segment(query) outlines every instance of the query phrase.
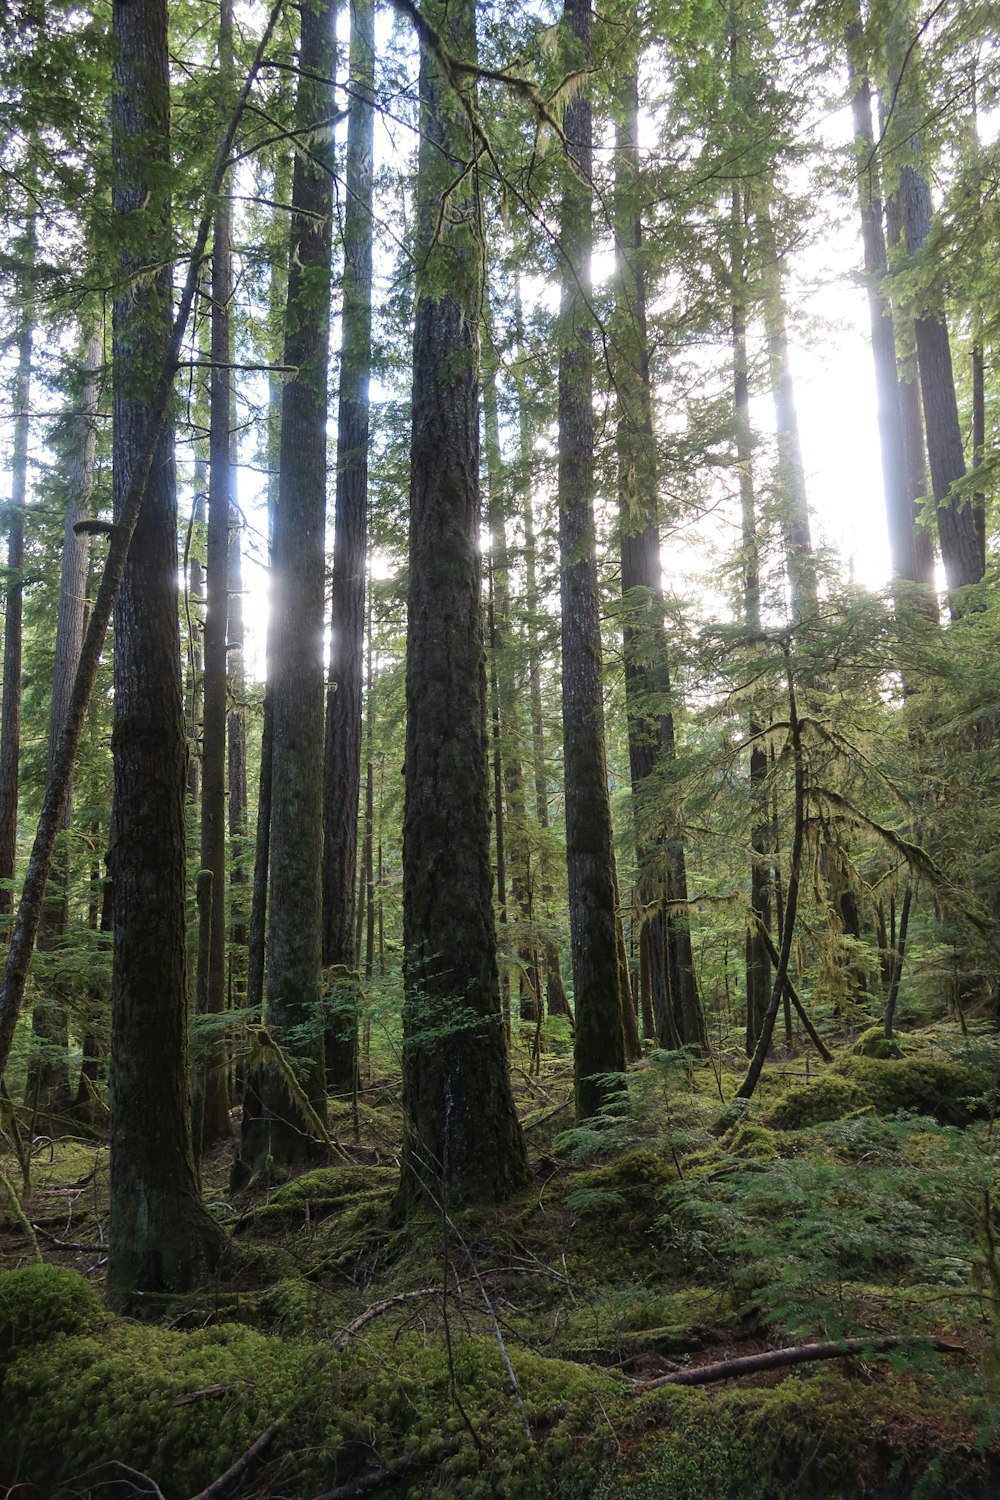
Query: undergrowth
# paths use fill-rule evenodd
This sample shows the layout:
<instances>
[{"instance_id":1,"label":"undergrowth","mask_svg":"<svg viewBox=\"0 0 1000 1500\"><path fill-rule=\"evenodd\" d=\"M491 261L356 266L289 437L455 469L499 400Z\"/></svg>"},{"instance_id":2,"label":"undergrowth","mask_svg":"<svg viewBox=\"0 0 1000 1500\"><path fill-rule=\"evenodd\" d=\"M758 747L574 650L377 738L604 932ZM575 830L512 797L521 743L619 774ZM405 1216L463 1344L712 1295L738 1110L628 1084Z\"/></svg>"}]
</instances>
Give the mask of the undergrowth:
<instances>
[{"instance_id":1,"label":"undergrowth","mask_svg":"<svg viewBox=\"0 0 1000 1500\"><path fill-rule=\"evenodd\" d=\"M163 1300L158 1324L135 1324L104 1314L97 1292L103 1267L103 1152L75 1143L47 1145L26 1204L51 1265L33 1265L13 1219L0 1223L0 1249L12 1271L0 1277L1 1481L27 1480L52 1497L112 1495L114 1483L147 1474L168 1500L187 1500L269 1433L232 1495L316 1497L337 1486L390 1496L634 1496L660 1500L985 1496L997 1490L995 1419L1000 1136L991 1119L998 1064L993 1041L940 1030L903 1039L900 1059L845 1052L830 1069L781 1080L719 1125L738 1067L711 1070L682 1054L653 1053L631 1076L629 1091L597 1125L568 1130L569 1062L547 1059L539 1075L519 1079L534 1169L531 1187L504 1208L392 1222L399 1125L391 1090L374 1091L358 1111L357 1162L315 1169L281 1186L227 1197L224 1159L206 1165L207 1196L231 1239L226 1277L196 1296ZM817 1338L868 1337L873 1354L689 1390L652 1384L672 1372ZM887 1333L907 1338L901 1351L875 1358L873 1343ZM343 1146L354 1118L333 1109L334 1133Z\"/></svg>"}]
</instances>

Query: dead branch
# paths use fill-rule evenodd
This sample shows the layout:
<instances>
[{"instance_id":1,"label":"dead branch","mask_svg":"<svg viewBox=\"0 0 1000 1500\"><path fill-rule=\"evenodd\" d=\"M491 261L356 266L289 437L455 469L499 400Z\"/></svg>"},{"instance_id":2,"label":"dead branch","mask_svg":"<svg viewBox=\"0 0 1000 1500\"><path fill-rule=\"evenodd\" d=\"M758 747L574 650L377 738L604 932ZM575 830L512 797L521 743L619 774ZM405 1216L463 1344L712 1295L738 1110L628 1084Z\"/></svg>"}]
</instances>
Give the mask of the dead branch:
<instances>
[{"instance_id":1,"label":"dead branch","mask_svg":"<svg viewBox=\"0 0 1000 1500\"><path fill-rule=\"evenodd\" d=\"M461 1445L459 1441L453 1441L442 1446L432 1458L421 1457L419 1453L405 1456L385 1464L379 1463L374 1469L354 1480L322 1493L314 1500L358 1500L362 1497L380 1492L389 1483L413 1470L430 1467L457 1452Z\"/></svg>"},{"instance_id":2,"label":"dead branch","mask_svg":"<svg viewBox=\"0 0 1000 1500\"><path fill-rule=\"evenodd\" d=\"M206 1488L193 1497L192 1500L217 1500L235 1481L239 1479L250 1465L266 1451L282 1425L282 1419L279 1418L261 1433L251 1446L221 1475Z\"/></svg>"},{"instance_id":3,"label":"dead branch","mask_svg":"<svg viewBox=\"0 0 1000 1500\"><path fill-rule=\"evenodd\" d=\"M335 1348L343 1349L351 1339L372 1320L395 1305L432 1296L439 1296L441 1291L440 1287L428 1287L403 1292L374 1303L340 1333L335 1341Z\"/></svg>"},{"instance_id":4,"label":"dead branch","mask_svg":"<svg viewBox=\"0 0 1000 1500\"><path fill-rule=\"evenodd\" d=\"M946 1352L964 1352L964 1345L938 1338L895 1335L880 1335L866 1338L853 1338L787 1347L675 1371L642 1383L639 1388L646 1390L672 1385L701 1385L750 1374L812 1362L861 1354L883 1353L912 1343Z\"/></svg>"}]
</instances>

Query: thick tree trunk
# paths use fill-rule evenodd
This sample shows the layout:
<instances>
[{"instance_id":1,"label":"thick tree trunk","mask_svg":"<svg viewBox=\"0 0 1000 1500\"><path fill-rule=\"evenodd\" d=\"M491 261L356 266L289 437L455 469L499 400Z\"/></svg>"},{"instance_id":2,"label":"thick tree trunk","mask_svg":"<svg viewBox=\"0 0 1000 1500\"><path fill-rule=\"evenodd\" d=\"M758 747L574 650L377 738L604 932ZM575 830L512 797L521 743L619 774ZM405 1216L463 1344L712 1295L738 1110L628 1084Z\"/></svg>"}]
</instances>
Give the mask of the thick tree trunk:
<instances>
[{"instance_id":1,"label":"thick tree trunk","mask_svg":"<svg viewBox=\"0 0 1000 1500\"><path fill-rule=\"evenodd\" d=\"M914 331L932 489L935 502L942 557L953 617L962 611L953 591L980 581L984 573L973 508L960 502L954 491L966 473L948 330L942 305L925 305L915 308ZM910 257L918 255L930 234L932 206L913 88L919 65L906 11L895 17L888 31L887 56L889 79L896 89L894 127L889 140L901 154L898 196L904 247Z\"/></svg>"},{"instance_id":2,"label":"thick tree trunk","mask_svg":"<svg viewBox=\"0 0 1000 1500\"><path fill-rule=\"evenodd\" d=\"M109 623L139 516L144 506L196 290L198 270L204 256L211 226L211 212L207 209L199 221L186 276L159 369L151 374L142 438L121 503L90 614L72 691L68 717L45 790L0 986L0 1077L7 1064L21 1007L56 837ZM235 136L282 9L283 0L274 1L254 57L219 145L207 194L210 204L221 190ZM161 25L159 12L151 12L153 31ZM129 16L129 25L141 25Z\"/></svg>"},{"instance_id":3,"label":"thick tree trunk","mask_svg":"<svg viewBox=\"0 0 1000 1500\"><path fill-rule=\"evenodd\" d=\"M50 775L68 714L72 688L84 636L89 551L88 538L73 529L89 512L93 483L100 373L103 353L100 339L96 335L88 337L78 409L71 426L68 478L49 729L47 768ZM41 1047L29 1070L26 1098L39 1115L53 1122L67 1115L71 1106L66 1009L56 995L37 996L33 1012L33 1032ZM65 933L68 919L68 852L64 843L55 853L36 943L39 951L55 949ZM60 824L65 834L72 824L72 792L69 788Z\"/></svg>"},{"instance_id":4,"label":"thick tree trunk","mask_svg":"<svg viewBox=\"0 0 1000 1500\"><path fill-rule=\"evenodd\" d=\"M576 1118L596 1116L617 1090L614 1079L624 1072L625 1057L617 950L612 830L605 751L600 621L593 506L594 478L593 351L590 262L592 250L592 122L590 101L582 88L564 107L563 122L568 160L561 210L560 243L563 259L560 318L558 483L565 809L572 964L576 1026L574 1056ZM589 68L592 56L591 11L587 0L567 0L563 13L569 66Z\"/></svg>"},{"instance_id":5,"label":"thick tree trunk","mask_svg":"<svg viewBox=\"0 0 1000 1500\"><path fill-rule=\"evenodd\" d=\"M297 371L282 389L279 494L274 520L271 624L272 776L266 1025L292 1065L311 1107L321 1117L325 1110L322 997L323 637L328 337L329 333L332 188L327 145L334 113L333 90L335 0L324 0L316 9L302 7L295 128L310 135L310 151L296 154L283 362ZM241 1143L244 1160L284 1167L313 1158L317 1146L286 1079L273 1064L261 1074L261 1110Z\"/></svg>"},{"instance_id":6,"label":"thick tree trunk","mask_svg":"<svg viewBox=\"0 0 1000 1500\"><path fill-rule=\"evenodd\" d=\"M188 1013L185 980L185 744L177 603L176 524L172 432L163 424L114 609L115 640L114 791L109 865L113 887L114 959L112 990L110 1249L108 1271L109 1299L119 1307L137 1294L190 1288L215 1262L220 1252L220 1234L200 1200L192 1152L187 1075ZM169 257L172 246L165 170L169 160L169 98L166 5L114 0L113 208L121 236L122 287L114 306L114 488L116 520L125 513L150 420L150 398L172 343Z\"/></svg>"},{"instance_id":7,"label":"thick tree trunk","mask_svg":"<svg viewBox=\"0 0 1000 1500\"><path fill-rule=\"evenodd\" d=\"M357 1031L355 918L364 662L365 583L367 536L369 389L372 354L372 183L374 59L374 0L355 0L351 8L350 83L344 217L344 264L330 665L326 710L323 877L323 962L333 969L333 1012L326 1034L327 1085L336 1093L352 1093L357 1077Z\"/></svg>"},{"instance_id":8,"label":"thick tree trunk","mask_svg":"<svg viewBox=\"0 0 1000 1500\"><path fill-rule=\"evenodd\" d=\"M14 433L11 460L11 495L8 518L7 572L5 597L2 702L0 709L0 940L7 940L9 920L14 906L13 885L16 861L20 742L24 540L24 521L27 487L34 312L33 295L35 252L35 218L29 215L22 249L21 298L16 339L17 361L13 384Z\"/></svg>"},{"instance_id":9,"label":"thick tree trunk","mask_svg":"<svg viewBox=\"0 0 1000 1500\"><path fill-rule=\"evenodd\" d=\"M211 889L207 982L198 1009L219 1017L226 1008L227 891L226 886L227 825L226 782L227 654L229 571L229 522L235 499L235 473L233 460L231 303L232 295L231 241L231 206L228 194L222 197L216 210L212 259L210 421L210 463L204 640L203 746L200 866L211 875ZM201 1085L203 1108L200 1136L203 1150L230 1134L227 1049L218 1040L204 1048ZM222 91L231 87L233 64L233 21L231 0L221 0L219 36L219 78Z\"/></svg>"},{"instance_id":10,"label":"thick tree trunk","mask_svg":"<svg viewBox=\"0 0 1000 1500\"><path fill-rule=\"evenodd\" d=\"M228 805L228 827L230 843L230 883L233 900L230 935L233 951L230 963L230 989L239 1004L245 995L245 960L243 954L247 940L247 924L245 906L248 800L245 696L246 692L245 641L242 595L241 529L236 507L231 513L228 541L228 584L229 604L227 662L231 688L227 727Z\"/></svg>"},{"instance_id":11,"label":"thick tree trunk","mask_svg":"<svg viewBox=\"0 0 1000 1500\"><path fill-rule=\"evenodd\" d=\"M883 286L887 272L887 252L882 220L882 201L872 123L871 96L867 71L854 60L862 35L860 19L848 29L847 43L852 95L852 113L859 172L859 201L875 380L884 493L893 577L933 588L933 573L928 574L926 545L921 549L909 471L892 311Z\"/></svg>"},{"instance_id":12,"label":"thick tree trunk","mask_svg":"<svg viewBox=\"0 0 1000 1500\"><path fill-rule=\"evenodd\" d=\"M630 71L619 88L624 121L619 128L616 158L616 231L619 265L619 306L616 321L617 366L616 383L621 405L617 427L625 679L631 782L636 805L640 903L650 928L648 943L651 996L659 1047L707 1045L694 967L689 917L673 908L688 900L685 850L677 836L647 838L642 831L644 794L647 798L658 763L675 758L675 744L666 635L664 627L658 511L656 447L653 429L641 221L638 203L638 77ZM665 856L666 878L651 875L648 865Z\"/></svg>"},{"instance_id":13,"label":"thick tree trunk","mask_svg":"<svg viewBox=\"0 0 1000 1500\"><path fill-rule=\"evenodd\" d=\"M436 58L422 41L419 82L421 125L418 176L417 264L423 271L416 304L413 357L404 827L404 1148L398 1204L403 1211L427 1196L438 1205L499 1201L521 1186L526 1176L526 1156L508 1076L497 974L490 873L485 673L480 576L478 318L482 293L482 259L476 179L470 175L454 187L454 162L466 160L473 147L461 103L448 88ZM475 58L475 10L470 0L444 7L432 0L423 11L454 55ZM440 215L444 191L449 191L448 213Z\"/></svg>"}]
</instances>

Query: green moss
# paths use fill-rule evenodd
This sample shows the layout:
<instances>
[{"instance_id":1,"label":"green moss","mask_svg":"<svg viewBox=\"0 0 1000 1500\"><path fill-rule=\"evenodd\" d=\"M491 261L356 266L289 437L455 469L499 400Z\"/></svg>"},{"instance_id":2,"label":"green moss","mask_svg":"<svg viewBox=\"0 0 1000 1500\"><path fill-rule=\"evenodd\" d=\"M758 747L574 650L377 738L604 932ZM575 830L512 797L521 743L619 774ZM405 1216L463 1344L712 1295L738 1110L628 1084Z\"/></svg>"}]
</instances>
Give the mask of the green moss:
<instances>
[{"instance_id":1,"label":"green moss","mask_svg":"<svg viewBox=\"0 0 1000 1500\"><path fill-rule=\"evenodd\" d=\"M849 1085L862 1091L865 1097L881 1115L892 1115L901 1111L932 1116L945 1124L964 1125L983 1115L982 1097L990 1086L989 1076L981 1070L924 1056L890 1060L867 1057L852 1057L839 1064L838 1071Z\"/></svg>"},{"instance_id":2,"label":"green moss","mask_svg":"<svg viewBox=\"0 0 1000 1500\"><path fill-rule=\"evenodd\" d=\"M850 1050L854 1056L873 1057L883 1059L897 1059L903 1056L902 1049L896 1040L885 1036L883 1026L873 1026L864 1031L856 1040Z\"/></svg>"},{"instance_id":3,"label":"green moss","mask_svg":"<svg viewBox=\"0 0 1000 1500\"><path fill-rule=\"evenodd\" d=\"M749 1123L738 1124L723 1142L729 1155L741 1160L758 1161L764 1162L776 1160L779 1156L778 1145L772 1132L763 1126Z\"/></svg>"},{"instance_id":4,"label":"green moss","mask_svg":"<svg viewBox=\"0 0 1000 1500\"><path fill-rule=\"evenodd\" d=\"M257 1212L257 1219L289 1218L300 1214L319 1215L331 1212L362 1194L368 1196L377 1191L381 1197L388 1198L395 1189L398 1179L397 1169L373 1166L341 1166L310 1170L278 1188Z\"/></svg>"},{"instance_id":5,"label":"green moss","mask_svg":"<svg viewBox=\"0 0 1000 1500\"><path fill-rule=\"evenodd\" d=\"M823 1121L841 1119L867 1102L861 1091L853 1082L831 1073L823 1073L807 1086L793 1088L782 1096L769 1108L764 1117L765 1123L772 1128L782 1130L800 1129Z\"/></svg>"},{"instance_id":6,"label":"green moss","mask_svg":"<svg viewBox=\"0 0 1000 1500\"><path fill-rule=\"evenodd\" d=\"M0 1471L13 1471L51 1495L64 1486L100 1494L101 1467L116 1461L156 1478L168 1500L197 1492L228 1467L274 1419L315 1404L323 1381L335 1382L336 1358L319 1347L272 1339L235 1324L185 1334L111 1319L98 1335L63 1336L24 1351L7 1369L2 1391L4 1416L0 1438Z\"/></svg>"},{"instance_id":7,"label":"green moss","mask_svg":"<svg viewBox=\"0 0 1000 1500\"><path fill-rule=\"evenodd\" d=\"M82 1276L68 1268L37 1263L0 1275L0 1368L26 1349L45 1342L56 1335L93 1333L105 1323L106 1315L96 1292Z\"/></svg>"}]
</instances>

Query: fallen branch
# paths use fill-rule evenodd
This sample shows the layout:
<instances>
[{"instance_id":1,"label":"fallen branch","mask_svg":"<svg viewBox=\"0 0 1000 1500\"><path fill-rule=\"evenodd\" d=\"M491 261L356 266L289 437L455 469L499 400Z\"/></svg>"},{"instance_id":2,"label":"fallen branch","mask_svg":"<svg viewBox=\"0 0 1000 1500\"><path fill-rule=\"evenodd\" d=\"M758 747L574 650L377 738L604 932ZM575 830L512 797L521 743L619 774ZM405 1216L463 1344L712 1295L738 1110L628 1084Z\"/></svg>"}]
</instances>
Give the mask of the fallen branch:
<instances>
[{"instance_id":1,"label":"fallen branch","mask_svg":"<svg viewBox=\"0 0 1000 1500\"><path fill-rule=\"evenodd\" d=\"M415 1469L427 1468L456 1453L461 1445L460 1441L453 1441L444 1445L430 1458L424 1457L418 1452L378 1466L369 1472L352 1481L335 1487L317 1496L314 1500L357 1500L361 1497L379 1492L389 1483ZM194 1500L202 1500L201 1496Z\"/></svg>"},{"instance_id":2,"label":"fallen branch","mask_svg":"<svg viewBox=\"0 0 1000 1500\"><path fill-rule=\"evenodd\" d=\"M964 1352L964 1345L942 1339L895 1335L882 1335L872 1337L834 1340L767 1351L672 1372L642 1383L640 1389L649 1390L671 1385L693 1386L707 1384L735 1377L806 1363L853 1355L882 1353L912 1343L925 1345L943 1352Z\"/></svg>"},{"instance_id":3,"label":"fallen branch","mask_svg":"<svg viewBox=\"0 0 1000 1500\"><path fill-rule=\"evenodd\" d=\"M239 1479L250 1465L266 1451L282 1425L282 1419L278 1419L262 1432L250 1447L221 1475L206 1488L193 1497L192 1500L217 1500L235 1481Z\"/></svg>"},{"instance_id":4,"label":"fallen branch","mask_svg":"<svg viewBox=\"0 0 1000 1500\"><path fill-rule=\"evenodd\" d=\"M375 1303L343 1329L334 1342L337 1349L344 1349L348 1342L372 1320L395 1305L432 1296L440 1296L441 1287L430 1287L399 1293Z\"/></svg>"}]
</instances>

